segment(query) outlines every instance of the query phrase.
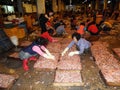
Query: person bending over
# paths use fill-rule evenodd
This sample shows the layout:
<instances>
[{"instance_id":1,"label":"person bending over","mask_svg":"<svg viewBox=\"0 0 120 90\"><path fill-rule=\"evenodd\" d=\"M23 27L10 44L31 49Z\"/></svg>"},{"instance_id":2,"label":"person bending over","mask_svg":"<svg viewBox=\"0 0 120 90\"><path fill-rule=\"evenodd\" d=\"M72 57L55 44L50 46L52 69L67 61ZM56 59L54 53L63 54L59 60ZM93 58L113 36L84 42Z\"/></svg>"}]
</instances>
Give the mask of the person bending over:
<instances>
[{"instance_id":1,"label":"person bending over","mask_svg":"<svg viewBox=\"0 0 120 90\"><path fill-rule=\"evenodd\" d=\"M85 49L89 49L91 45L91 43L83 38L82 39L80 34L75 32L75 33L72 34L72 37L73 41L71 41L71 43L66 47L62 53L62 55L63 57L65 53L74 45L76 45L76 46L78 50L70 52L70 53L67 55L72 56L76 54L80 54L84 53Z\"/></svg>"},{"instance_id":2,"label":"person bending over","mask_svg":"<svg viewBox=\"0 0 120 90\"><path fill-rule=\"evenodd\" d=\"M106 21L102 22L100 26L99 27L99 28L103 34L104 33L109 34L109 32L110 32L112 28L112 24L110 22Z\"/></svg>"},{"instance_id":3,"label":"person bending over","mask_svg":"<svg viewBox=\"0 0 120 90\"><path fill-rule=\"evenodd\" d=\"M94 21L92 22L88 25L87 30L91 35L98 35L100 31L99 30L96 25Z\"/></svg>"},{"instance_id":4,"label":"person bending over","mask_svg":"<svg viewBox=\"0 0 120 90\"><path fill-rule=\"evenodd\" d=\"M66 33L65 26L64 22L62 20L60 24L56 29L56 34L53 36L62 36Z\"/></svg>"},{"instance_id":5,"label":"person bending over","mask_svg":"<svg viewBox=\"0 0 120 90\"><path fill-rule=\"evenodd\" d=\"M54 30L53 29L49 29L49 30L38 36L45 38L46 39L48 39L48 41L53 42L57 42L59 40L57 40L52 37L54 33Z\"/></svg>"},{"instance_id":6,"label":"person bending over","mask_svg":"<svg viewBox=\"0 0 120 90\"><path fill-rule=\"evenodd\" d=\"M85 33L84 29L85 27L85 23L83 22L81 23L80 24L78 30L77 28L77 33L79 33L83 38L84 33Z\"/></svg>"},{"instance_id":7,"label":"person bending over","mask_svg":"<svg viewBox=\"0 0 120 90\"><path fill-rule=\"evenodd\" d=\"M55 58L45 47L45 46L48 42L49 41L43 38L44 37L40 37L38 38L34 41L33 42L32 44L22 49L19 53L19 57L22 61L23 59L23 67L25 71L29 70L28 64L28 60L32 60L36 61L37 60L35 56L38 54L41 56L43 56L45 58L54 60Z\"/></svg>"}]
</instances>

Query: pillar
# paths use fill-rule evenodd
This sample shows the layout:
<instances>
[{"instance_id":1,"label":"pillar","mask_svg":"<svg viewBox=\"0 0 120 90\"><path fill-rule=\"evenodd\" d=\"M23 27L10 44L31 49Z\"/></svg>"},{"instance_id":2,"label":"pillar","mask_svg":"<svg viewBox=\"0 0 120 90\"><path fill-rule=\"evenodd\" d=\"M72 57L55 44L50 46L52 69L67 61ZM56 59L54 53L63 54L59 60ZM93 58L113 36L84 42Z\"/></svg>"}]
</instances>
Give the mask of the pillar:
<instances>
[{"instance_id":1,"label":"pillar","mask_svg":"<svg viewBox=\"0 0 120 90\"><path fill-rule=\"evenodd\" d=\"M61 5L62 8L61 9L63 12L65 9L65 5L63 1L64 0L62 0Z\"/></svg>"},{"instance_id":2,"label":"pillar","mask_svg":"<svg viewBox=\"0 0 120 90\"><path fill-rule=\"evenodd\" d=\"M60 13L61 9L61 0L58 0L58 10Z\"/></svg>"},{"instance_id":3,"label":"pillar","mask_svg":"<svg viewBox=\"0 0 120 90\"><path fill-rule=\"evenodd\" d=\"M117 0L116 2L117 8L116 9L120 10L120 0Z\"/></svg>"},{"instance_id":4,"label":"pillar","mask_svg":"<svg viewBox=\"0 0 120 90\"><path fill-rule=\"evenodd\" d=\"M91 1L91 9L94 10L95 8L95 1L93 1L95 0Z\"/></svg>"},{"instance_id":5,"label":"pillar","mask_svg":"<svg viewBox=\"0 0 120 90\"><path fill-rule=\"evenodd\" d=\"M57 2L56 0L52 0L52 8L54 12L57 12L58 11L58 7Z\"/></svg>"},{"instance_id":6,"label":"pillar","mask_svg":"<svg viewBox=\"0 0 120 90\"><path fill-rule=\"evenodd\" d=\"M104 0L104 5L103 9L107 9L107 1L109 0Z\"/></svg>"},{"instance_id":7,"label":"pillar","mask_svg":"<svg viewBox=\"0 0 120 90\"><path fill-rule=\"evenodd\" d=\"M46 9L45 11L45 0L37 0L37 11L40 16L41 13L45 13Z\"/></svg>"},{"instance_id":8,"label":"pillar","mask_svg":"<svg viewBox=\"0 0 120 90\"><path fill-rule=\"evenodd\" d=\"M2 9L1 11L2 6L0 4L0 17L2 14Z\"/></svg>"},{"instance_id":9,"label":"pillar","mask_svg":"<svg viewBox=\"0 0 120 90\"><path fill-rule=\"evenodd\" d=\"M120 0L119 2L119 11L120 9Z\"/></svg>"},{"instance_id":10,"label":"pillar","mask_svg":"<svg viewBox=\"0 0 120 90\"><path fill-rule=\"evenodd\" d=\"M18 12L23 14L24 12L22 4L22 1L21 0L17 0L17 4Z\"/></svg>"},{"instance_id":11,"label":"pillar","mask_svg":"<svg viewBox=\"0 0 120 90\"><path fill-rule=\"evenodd\" d=\"M99 0L96 0L95 9L98 10L99 6Z\"/></svg>"}]
</instances>

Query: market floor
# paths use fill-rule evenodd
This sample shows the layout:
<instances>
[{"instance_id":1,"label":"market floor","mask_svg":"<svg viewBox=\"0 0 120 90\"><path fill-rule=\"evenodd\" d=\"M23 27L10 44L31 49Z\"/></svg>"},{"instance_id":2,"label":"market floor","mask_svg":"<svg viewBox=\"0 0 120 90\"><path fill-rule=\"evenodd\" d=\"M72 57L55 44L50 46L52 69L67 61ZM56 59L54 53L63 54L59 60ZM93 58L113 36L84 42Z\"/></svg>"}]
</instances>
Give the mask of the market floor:
<instances>
[{"instance_id":1,"label":"market floor","mask_svg":"<svg viewBox=\"0 0 120 90\"><path fill-rule=\"evenodd\" d=\"M84 84L84 86L63 87L59 86L60 87L53 86L54 77L55 75L55 71L37 71L33 68L34 62L34 61L29 62L29 64L30 70L27 72L24 71L22 67L22 62L18 60L18 61L6 58L6 54L3 56L1 56L0 63L0 72L2 73L11 74L15 74L19 75L19 76L18 80L16 80L12 87L9 90L120 90L120 87L107 86L104 81L104 80L101 76L99 72L100 71L96 64L95 65L95 61L91 54L92 53L86 53L88 54L84 54L81 58L82 66L82 76ZM120 29L117 28L115 31L114 29L110 35L104 35L100 36L99 40L101 41L105 41L109 43L110 45L109 49L111 50L112 48L116 47L120 47ZM116 27L119 27L120 25L119 23ZM8 89L0 89L1 90L6 90Z\"/></svg>"}]
</instances>

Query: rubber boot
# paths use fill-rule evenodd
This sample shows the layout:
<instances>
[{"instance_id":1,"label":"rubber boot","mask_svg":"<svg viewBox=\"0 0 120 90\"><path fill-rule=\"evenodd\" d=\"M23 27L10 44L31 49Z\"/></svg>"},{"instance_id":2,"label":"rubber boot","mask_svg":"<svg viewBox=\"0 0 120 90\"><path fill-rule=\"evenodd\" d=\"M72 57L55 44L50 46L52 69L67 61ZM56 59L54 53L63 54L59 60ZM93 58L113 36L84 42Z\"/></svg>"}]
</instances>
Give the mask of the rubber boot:
<instances>
[{"instance_id":1,"label":"rubber boot","mask_svg":"<svg viewBox=\"0 0 120 90\"><path fill-rule=\"evenodd\" d=\"M23 67L25 71L28 71L29 70L28 63L28 59L24 59L26 60L23 60Z\"/></svg>"},{"instance_id":2,"label":"rubber boot","mask_svg":"<svg viewBox=\"0 0 120 90\"><path fill-rule=\"evenodd\" d=\"M34 56L33 56L28 59L31 61L36 61L38 59Z\"/></svg>"}]
</instances>

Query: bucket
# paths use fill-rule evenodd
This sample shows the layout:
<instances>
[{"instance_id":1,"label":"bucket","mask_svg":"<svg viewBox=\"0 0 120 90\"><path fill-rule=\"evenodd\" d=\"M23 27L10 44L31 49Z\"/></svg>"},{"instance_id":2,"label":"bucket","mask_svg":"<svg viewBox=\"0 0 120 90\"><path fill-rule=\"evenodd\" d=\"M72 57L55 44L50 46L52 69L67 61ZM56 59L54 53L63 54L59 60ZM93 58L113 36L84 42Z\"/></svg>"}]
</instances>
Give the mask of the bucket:
<instances>
[{"instance_id":1,"label":"bucket","mask_svg":"<svg viewBox=\"0 0 120 90\"><path fill-rule=\"evenodd\" d=\"M13 36L11 37L10 38L11 42L16 46L18 45L18 40L17 36Z\"/></svg>"}]
</instances>

